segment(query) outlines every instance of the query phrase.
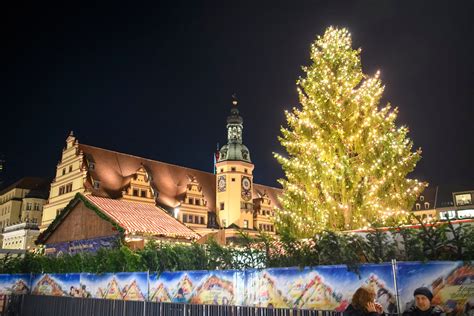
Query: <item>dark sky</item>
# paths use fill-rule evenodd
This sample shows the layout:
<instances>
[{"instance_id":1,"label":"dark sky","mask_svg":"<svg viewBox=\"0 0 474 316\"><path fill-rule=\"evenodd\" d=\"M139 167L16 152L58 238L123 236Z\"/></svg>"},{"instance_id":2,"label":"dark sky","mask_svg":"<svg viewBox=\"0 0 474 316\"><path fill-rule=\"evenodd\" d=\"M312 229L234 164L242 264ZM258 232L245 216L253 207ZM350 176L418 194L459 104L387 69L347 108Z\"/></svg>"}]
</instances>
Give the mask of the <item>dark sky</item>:
<instances>
[{"instance_id":1,"label":"dark sky","mask_svg":"<svg viewBox=\"0 0 474 316\"><path fill-rule=\"evenodd\" d=\"M373 74L379 68L386 88L384 99L399 107L398 125L408 125L415 147L423 147L423 158L412 175L435 184L474 184L473 160L470 151L473 146L474 124L473 96L474 44L472 14L474 1L329 1L222 1L152 2L147 6L135 1L86 6L74 1L76 6L50 7L43 1L3 9L2 28L0 152L6 161L7 182L25 176L53 176L66 137L72 129L82 143L212 172L212 154L218 141L222 146L226 140L225 120L231 106L231 95L236 91L244 124L244 143L249 147L255 167L254 176L257 183L273 185L283 174L271 152L283 152L277 140L280 126L284 123L284 110L298 105L295 82L302 73L301 66L309 63L309 48L312 41L330 25L349 27L355 47L363 47L362 62L365 73Z\"/></svg>"}]
</instances>

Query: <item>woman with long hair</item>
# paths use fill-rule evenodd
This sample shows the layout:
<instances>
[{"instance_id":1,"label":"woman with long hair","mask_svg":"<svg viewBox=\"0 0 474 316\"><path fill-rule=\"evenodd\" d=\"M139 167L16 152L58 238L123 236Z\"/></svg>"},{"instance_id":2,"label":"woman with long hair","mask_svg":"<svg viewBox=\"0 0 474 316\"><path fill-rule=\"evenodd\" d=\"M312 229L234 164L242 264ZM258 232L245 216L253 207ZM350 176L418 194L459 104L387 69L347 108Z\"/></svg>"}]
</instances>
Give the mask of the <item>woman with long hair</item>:
<instances>
[{"instance_id":1,"label":"woman with long hair","mask_svg":"<svg viewBox=\"0 0 474 316\"><path fill-rule=\"evenodd\" d=\"M382 306L375 301L376 297L375 291L370 287L363 286L357 289L352 298L352 302L351 303L344 312L344 316L376 316L385 315Z\"/></svg>"}]
</instances>

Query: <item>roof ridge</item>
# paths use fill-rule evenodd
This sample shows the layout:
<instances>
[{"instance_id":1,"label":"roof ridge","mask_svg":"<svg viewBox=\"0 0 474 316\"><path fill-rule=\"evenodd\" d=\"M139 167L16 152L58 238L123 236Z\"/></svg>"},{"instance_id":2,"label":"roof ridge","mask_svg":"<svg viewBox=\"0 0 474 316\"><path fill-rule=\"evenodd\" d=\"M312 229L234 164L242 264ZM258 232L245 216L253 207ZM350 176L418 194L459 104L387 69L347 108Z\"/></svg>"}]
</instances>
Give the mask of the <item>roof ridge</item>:
<instances>
[{"instance_id":1,"label":"roof ridge","mask_svg":"<svg viewBox=\"0 0 474 316\"><path fill-rule=\"evenodd\" d=\"M184 166L177 165L166 162L155 160L148 158L146 158L130 154L108 149L90 145L80 143L79 146L85 146L95 148L101 150L107 151L111 153L129 156L132 157L147 160L152 162L156 162L176 167L185 168L191 170L200 172L205 173L210 175L214 175L213 173L196 169Z\"/></svg>"}]
</instances>

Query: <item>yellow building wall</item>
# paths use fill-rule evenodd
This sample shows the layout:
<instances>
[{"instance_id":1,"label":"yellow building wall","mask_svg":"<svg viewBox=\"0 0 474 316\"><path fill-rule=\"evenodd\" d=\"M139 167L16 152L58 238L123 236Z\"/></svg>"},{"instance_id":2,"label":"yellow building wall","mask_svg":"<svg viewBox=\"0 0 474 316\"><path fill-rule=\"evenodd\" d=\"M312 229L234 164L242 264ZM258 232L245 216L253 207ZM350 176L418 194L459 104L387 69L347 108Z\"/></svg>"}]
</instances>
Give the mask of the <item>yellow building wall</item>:
<instances>
[{"instance_id":1,"label":"yellow building wall","mask_svg":"<svg viewBox=\"0 0 474 316\"><path fill-rule=\"evenodd\" d=\"M3 194L0 198L0 229L10 225L14 223L19 223L21 219L20 216L22 209L22 200L25 195L29 192L29 190L17 188L13 188L13 189Z\"/></svg>"},{"instance_id":2,"label":"yellow building wall","mask_svg":"<svg viewBox=\"0 0 474 316\"><path fill-rule=\"evenodd\" d=\"M249 177L251 181L251 187L250 191L252 192L253 188L253 177L252 173L255 165L249 163L237 161L224 161L216 164L216 210L217 210L219 225L227 227L233 224L235 224L242 228L244 227L244 220L248 220L248 228L253 228L253 213L252 209L242 211L242 202L246 202L241 198L242 190L241 184L243 175ZM226 176L226 190L222 192L219 192L219 184L218 182L219 176ZM221 203L224 203L224 209L221 211ZM252 199L251 199L246 203L252 203Z\"/></svg>"},{"instance_id":3,"label":"yellow building wall","mask_svg":"<svg viewBox=\"0 0 474 316\"><path fill-rule=\"evenodd\" d=\"M87 170L82 170L84 156L78 152L78 144L75 137L70 135L66 141L66 148L63 150L61 160L58 164L56 170L56 176L51 185L50 193L48 203L44 205L40 230L44 231L48 226L56 217L59 213L72 199L77 193L85 193L84 182L87 174ZM61 188L65 188L68 184L72 185L71 191L62 193Z\"/></svg>"}]
</instances>

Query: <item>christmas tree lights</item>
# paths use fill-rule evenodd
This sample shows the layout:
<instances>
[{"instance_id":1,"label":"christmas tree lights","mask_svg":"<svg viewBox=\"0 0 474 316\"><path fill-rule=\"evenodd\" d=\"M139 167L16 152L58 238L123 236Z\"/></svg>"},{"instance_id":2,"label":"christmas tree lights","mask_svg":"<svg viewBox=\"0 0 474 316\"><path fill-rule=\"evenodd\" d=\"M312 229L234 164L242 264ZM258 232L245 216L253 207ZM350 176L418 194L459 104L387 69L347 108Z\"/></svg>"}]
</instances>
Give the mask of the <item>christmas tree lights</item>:
<instances>
[{"instance_id":1,"label":"christmas tree lights","mask_svg":"<svg viewBox=\"0 0 474 316\"><path fill-rule=\"evenodd\" d=\"M425 184L407 177L421 157L421 149L412 152L412 143L408 137L408 128L395 126L398 110L388 105L378 109L383 90L379 71L370 77L361 71L360 49L352 49L351 37L348 30L331 27L311 45L311 65L303 68L306 76L298 80L297 87L301 107L286 111L287 127L282 127L280 141L289 155L274 154L284 171L286 178L279 180L283 187L283 193L280 198L281 209L277 210L275 223L280 231L284 230L297 237L309 237L322 230L342 230L368 228L374 222L393 224L405 217Z\"/></svg>"}]
</instances>

